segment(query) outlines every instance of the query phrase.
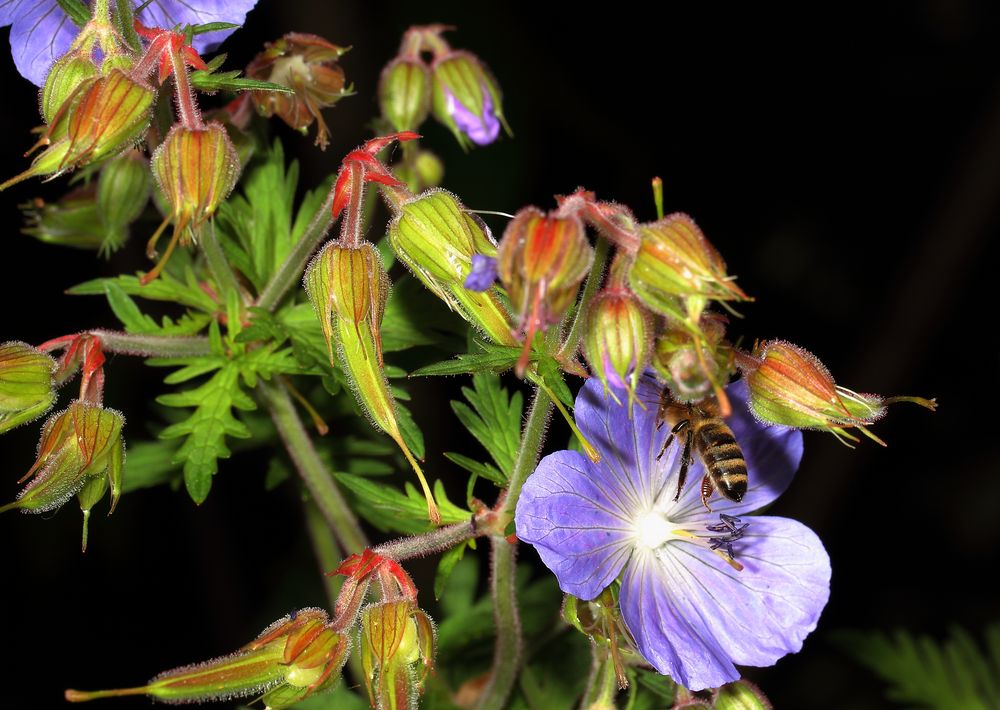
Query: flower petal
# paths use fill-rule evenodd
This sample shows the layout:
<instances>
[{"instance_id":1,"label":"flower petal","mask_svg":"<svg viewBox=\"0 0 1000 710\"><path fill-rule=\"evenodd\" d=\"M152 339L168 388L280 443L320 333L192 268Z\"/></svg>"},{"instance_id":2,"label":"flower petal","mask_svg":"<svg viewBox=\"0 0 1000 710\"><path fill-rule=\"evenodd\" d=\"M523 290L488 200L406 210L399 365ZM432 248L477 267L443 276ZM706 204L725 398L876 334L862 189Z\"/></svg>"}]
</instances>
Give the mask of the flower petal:
<instances>
[{"instance_id":1,"label":"flower petal","mask_svg":"<svg viewBox=\"0 0 1000 710\"><path fill-rule=\"evenodd\" d=\"M11 52L18 72L24 77L38 86L42 85L52 63L67 51L78 31L77 27L64 13L55 0L16 0L0 7L0 24L12 23L10 35Z\"/></svg>"},{"instance_id":2,"label":"flower petal","mask_svg":"<svg viewBox=\"0 0 1000 710\"><path fill-rule=\"evenodd\" d=\"M625 571L620 600L623 618L643 656L659 670L691 690L715 687L740 677L733 664L764 666L774 664L780 657L799 650L805 637L814 629L829 596L830 564L825 550L813 531L795 521L774 517L754 517L744 537L734 545L738 561L744 565L742 572L731 568L714 553L701 545L673 540L655 553L636 555Z\"/></svg>"},{"instance_id":3,"label":"flower petal","mask_svg":"<svg viewBox=\"0 0 1000 710\"><path fill-rule=\"evenodd\" d=\"M739 503L728 500L717 494L710 501L713 514L722 513L741 515L755 511L771 503L788 488L799 465L803 451L802 434L798 429L762 424L751 415L748 404L749 396L746 384L741 380L727 386L727 393L732 403L733 413L726 420L742 450L746 462L749 479L747 492ZM705 472L699 457L695 457L695 464L690 467L685 488L671 516L676 519L694 516L699 509L703 511L700 483Z\"/></svg>"},{"instance_id":4,"label":"flower petal","mask_svg":"<svg viewBox=\"0 0 1000 710\"><path fill-rule=\"evenodd\" d=\"M609 486L603 485L608 473L576 451L559 451L542 459L534 473L526 481L516 507L515 520L517 536L537 549L543 561L555 575L562 591L588 600L593 599L616 578L631 553L629 511Z\"/></svg>"},{"instance_id":5,"label":"flower petal","mask_svg":"<svg viewBox=\"0 0 1000 710\"><path fill-rule=\"evenodd\" d=\"M656 457L667 434L666 428L656 429L657 404L659 397L659 388L651 378L643 377L637 389L637 402L630 418L626 404L628 397L624 390L607 392L597 378L590 378L581 389L575 404L575 417L580 430L602 455L600 466L608 472L607 478L615 483L619 497L631 503L631 509L647 511L651 509L664 482L664 474L672 469L670 457L657 461Z\"/></svg>"},{"instance_id":6,"label":"flower petal","mask_svg":"<svg viewBox=\"0 0 1000 710\"><path fill-rule=\"evenodd\" d=\"M149 26L170 29L176 26L205 24L215 22L224 22L242 25L248 12L256 5L257 0L199 0L190 3L183 0L153 0L153 2L139 14L140 20ZM226 30L196 35L193 40L193 45L199 53L213 50L235 30Z\"/></svg>"}]
</instances>

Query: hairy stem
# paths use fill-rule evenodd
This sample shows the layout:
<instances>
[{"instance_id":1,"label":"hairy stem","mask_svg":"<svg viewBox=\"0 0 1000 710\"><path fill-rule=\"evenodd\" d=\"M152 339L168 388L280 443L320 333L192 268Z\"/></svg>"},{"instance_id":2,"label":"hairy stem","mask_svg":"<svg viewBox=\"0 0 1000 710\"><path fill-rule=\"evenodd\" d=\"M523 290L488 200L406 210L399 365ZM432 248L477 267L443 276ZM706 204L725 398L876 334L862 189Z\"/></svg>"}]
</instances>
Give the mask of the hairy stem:
<instances>
[{"instance_id":1,"label":"hairy stem","mask_svg":"<svg viewBox=\"0 0 1000 710\"><path fill-rule=\"evenodd\" d=\"M283 386L261 381L259 390L269 410L278 433L288 453L328 526L335 536L343 552L347 554L360 552L369 546L369 542L326 467L320 458L295 408L291 397Z\"/></svg>"},{"instance_id":2,"label":"hairy stem","mask_svg":"<svg viewBox=\"0 0 1000 710\"><path fill-rule=\"evenodd\" d=\"M577 308L572 325L556 357L561 360L572 357L576 354L583 332L583 328L590 302L600 285L608 255L609 247L608 241L603 238L598 238L595 247L594 259Z\"/></svg>"},{"instance_id":3,"label":"hairy stem","mask_svg":"<svg viewBox=\"0 0 1000 710\"><path fill-rule=\"evenodd\" d=\"M204 356L211 354L209 338L202 336L163 336L136 334L100 329L86 331L86 333L95 337L101 342L102 349L106 352L144 357L157 357L168 358ZM42 350L48 352L64 347L68 344L66 339L58 338L38 346Z\"/></svg>"},{"instance_id":4,"label":"hairy stem","mask_svg":"<svg viewBox=\"0 0 1000 710\"><path fill-rule=\"evenodd\" d=\"M515 546L502 537L491 537L492 574L491 581L496 629L496 643L490 680L482 695L478 706L479 710L498 710L504 707L515 682L519 668L522 643L515 584L516 563ZM509 482L507 495L497 509L497 517L502 521L511 517L524 483L535 466L543 444L546 426L552 407L552 399L543 389L537 389L523 432L521 446Z\"/></svg>"},{"instance_id":5,"label":"hairy stem","mask_svg":"<svg viewBox=\"0 0 1000 710\"><path fill-rule=\"evenodd\" d=\"M485 531L477 529L476 521L474 517L471 521L446 526L436 529L424 534L401 538L375 547L373 551L379 555L399 561L426 556L444 551L464 541L487 534Z\"/></svg>"},{"instance_id":6,"label":"hairy stem","mask_svg":"<svg viewBox=\"0 0 1000 710\"><path fill-rule=\"evenodd\" d=\"M332 188L327 197L285 260L261 292L256 305L269 311L273 311L292 287L298 284L309 260L316 248L327 233L332 223L331 210L334 196Z\"/></svg>"}]
</instances>

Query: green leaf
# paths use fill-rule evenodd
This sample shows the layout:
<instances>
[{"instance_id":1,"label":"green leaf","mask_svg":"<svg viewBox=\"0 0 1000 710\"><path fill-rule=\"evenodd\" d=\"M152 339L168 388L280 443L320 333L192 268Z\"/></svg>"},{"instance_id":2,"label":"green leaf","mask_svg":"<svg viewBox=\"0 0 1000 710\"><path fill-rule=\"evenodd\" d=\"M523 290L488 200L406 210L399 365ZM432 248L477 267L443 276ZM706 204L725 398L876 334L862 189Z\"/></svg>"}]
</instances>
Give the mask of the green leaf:
<instances>
[{"instance_id":1,"label":"green leaf","mask_svg":"<svg viewBox=\"0 0 1000 710\"><path fill-rule=\"evenodd\" d=\"M180 465L174 461L179 444L175 441L141 441L128 446L123 477L123 493L129 493L134 491L167 483L179 473Z\"/></svg>"},{"instance_id":2,"label":"green leaf","mask_svg":"<svg viewBox=\"0 0 1000 710\"><path fill-rule=\"evenodd\" d=\"M433 376L465 374L479 372L489 372L498 373L512 368L520 356L520 348L492 345L485 345L483 353L461 354L456 359L448 360L429 365L414 371L410 376Z\"/></svg>"},{"instance_id":3,"label":"green leaf","mask_svg":"<svg viewBox=\"0 0 1000 710\"><path fill-rule=\"evenodd\" d=\"M418 459L423 460L426 454L423 434L408 408L401 404L396 400L396 417L400 432L407 446Z\"/></svg>"},{"instance_id":4,"label":"green leaf","mask_svg":"<svg viewBox=\"0 0 1000 710\"><path fill-rule=\"evenodd\" d=\"M57 0L59 6L65 13L77 26L82 27L91 20L91 14L81 0Z\"/></svg>"},{"instance_id":5,"label":"green leaf","mask_svg":"<svg viewBox=\"0 0 1000 710\"><path fill-rule=\"evenodd\" d=\"M106 295L106 283L114 283L126 294L153 300L173 302L213 314L219 307L206 292L201 289L193 272L188 268L185 272L185 282L181 282L167 273L163 273L155 280L144 286L140 282L138 276L122 275L110 278L100 278L82 283L68 289L67 293L74 295Z\"/></svg>"},{"instance_id":6,"label":"green leaf","mask_svg":"<svg viewBox=\"0 0 1000 710\"><path fill-rule=\"evenodd\" d=\"M159 332L160 328L152 318L142 313L135 303L118 284L112 281L106 281L104 285L104 290L110 306L116 317L120 320L127 331L133 333L147 334Z\"/></svg>"},{"instance_id":7,"label":"green leaf","mask_svg":"<svg viewBox=\"0 0 1000 710\"><path fill-rule=\"evenodd\" d=\"M520 391L511 395L502 387L498 376L485 373L478 373L473 376L473 388L463 387L462 392L472 407L457 401L451 402L454 413L471 434L484 446L498 466L504 477L500 484L505 483L512 470L520 447L521 423L523 408L523 396ZM494 480L491 476L473 470L473 472Z\"/></svg>"},{"instance_id":8,"label":"green leaf","mask_svg":"<svg viewBox=\"0 0 1000 710\"><path fill-rule=\"evenodd\" d=\"M551 356L543 355L537 359L537 366L538 372L546 386L548 386L564 405L571 409L573 408L574 402L572 394L564 380L561 369L556 361Z\"/></svg>"},{"instance_id":9,"label":"green leaf","mask_svg":"<svg viewBox=\"0 0 1000 710\"><path fill-rule=\"evenodd\" d=\"M453 452L445 452L444 456L449 460L475 476L482 477L494 483L500 487L504 487L509 477L503 473L491 464L481 463L469 457Z\"/></svg>"},{"instance_id":10,"label":"green leaf","mask_svg":"<svg viewBox=\"0 0 1000 710\"><path fill-rule=\"evenodd\" d=\"M463 559L466 549L472 546L473 541L469 540L450 549L443 554L439 562L434 583L434 594L436 600L441 600L444 589L449 582L459 562ZM442 604L443 611L447 615L456 609L465 610L456 606L461 598L462 590L456 589L461 584L467 592L467 605L471 605L475 586L475 579L474 577L470 588L463 580L457 579L449 586L450 590L448 597L448 605ZM474 562L471 570L476 571ZM457 601L452 602L454 593ZM469 565L463 567L468 570Z\"/></svg>"},{"instance_id":11,"label":"green leaf","mask_svg":"<svg viewBox=\"0 0 1000 710\"><path fill-rule=\"evenodd\" d=\"M838 644L889 684L887 696L894 701L931 708L977 710L1000 707L1000 624L991 624L985 631L987 653L980 650L966 631L952 627L948 640L940 642L899 629L891 636L880 632L847 631L837 634Z\"/></svg>"},{"instance_id":12,"label":"green leaf","mask_svg":"<svg viewBox=\"0 0 1000 710\"><path fill-rule=\"evenodd\" d=\"M208 92L213 92L221 90L235 93L250 90L267 91L279 93L294 93L293 89L283 85L265 81L240 77L240 71L236 70L214 73L210 73L203 70L196 70L191 73L191 85L198 90Z\"/></svg>"},{"instance_id":13,"label":"green leaf","mask_svg":"<svg viewBox=\"0 0 1000 710\"><path fill-rule=\"evenodd\" d=\"M241 25L225 22L211 22L213 23L208 23L191 26L192 35L197 35L212 32L239 28Z\"/></svg>"},{"instance_id":14,"label":"green leaf","mask_svg":"<svg viewBox=\"0 0 1000 710\"><path fill-rule=\"evenodd\" d=\"M222 360L218 372L200 386L180 392L161 395L156 400L169 407L195 407L188 419L169 426L159 434L164 439L186 437L172 460L183 464L186 487L193 500L200 505L206 499L210 489L212 476L218 471L218 458L227 458L232 454L225 441L227 436L246 438L251 436L250 430L234 416L233 409L251 410L256 407L254 402L239 386L240 369L237 363Z\"/></svg>"},{"instance_id":15,"label":"green leaf","mask_svg":"<svg viewBox=\"0 0 1000 710\"><path fill-rule=\"evenodd\" d=\"M413 534L427 531L430 527L427 517L427 504L423 495L409 481L405 485L405 493L393 487L351 474L337 473L335 478L357 498L357 512L373 525L381 530ZM433 488L434 497L440 510L442 525L471 520L472 513L453 504L447 497L440 481L435 481Z\"/></svg>"}]
</instances>

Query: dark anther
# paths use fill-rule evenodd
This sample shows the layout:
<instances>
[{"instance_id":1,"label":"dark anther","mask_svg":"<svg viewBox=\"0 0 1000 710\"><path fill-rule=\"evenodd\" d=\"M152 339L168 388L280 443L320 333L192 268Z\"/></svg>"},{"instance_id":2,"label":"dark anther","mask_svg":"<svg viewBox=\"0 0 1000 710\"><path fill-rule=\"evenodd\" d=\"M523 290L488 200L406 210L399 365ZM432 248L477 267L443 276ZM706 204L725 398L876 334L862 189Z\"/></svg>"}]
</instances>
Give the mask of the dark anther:
<instances>
[{"instance_id":1,"label":"dark anther","mask_svg":"<svg viewBox=\"0 0 1000 710\"><path fill-rule=\"evenodd\" d=\"M299 612L296 610L291 610L288 615L290 620L291 621L295 621Z\"/></svg>"},{"instance_id":2,"label":"dark anther","mask_svg":"<svg viewBox=\"0 0 1000 710\"><path fill-rule=\"evenodd\" d=\"M730 559L735 559L732 543L742 538L750 523L742 523L740 518L724 514L720 514L720 518L721 522L707 527L708 531L725 534L720 537L715 537L709 538L710 548L716 550L723 547Z\"/></svg>"}]
</instances>

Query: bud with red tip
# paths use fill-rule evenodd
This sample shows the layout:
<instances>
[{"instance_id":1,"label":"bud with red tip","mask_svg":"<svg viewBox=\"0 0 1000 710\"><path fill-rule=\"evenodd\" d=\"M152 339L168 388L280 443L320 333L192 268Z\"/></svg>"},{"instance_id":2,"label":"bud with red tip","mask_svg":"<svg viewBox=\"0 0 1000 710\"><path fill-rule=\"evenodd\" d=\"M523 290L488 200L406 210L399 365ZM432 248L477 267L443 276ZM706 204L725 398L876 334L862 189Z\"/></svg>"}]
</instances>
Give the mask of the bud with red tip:
<instances>
[{"instance_id":1,"label":"bud with red tip","mask_svg":"<svg viewBox=\"0 0 1000 710\"><path fill-rule=\"evenodd\" d=\"M416 130L426 119L430 109L431 93L431 77L427 66L419 58L397 57L382 70L378 90L378 95L382 116L398 131Z\"/></svg>"},{"instance_id":2,"label":"bud with red tip","mask_svg":"<svg viewBox=\"0 0 1000 710\"><path fill-rule=\"evenodd\" d=\"M600 379L606 390L626 389L629 399L629 413L634 400L638 380L648 363L652 346L652 325L650 316L635 296L625 289L606 289L594 297L587 312L583 345L584 353L593 373Z\"/></svg>"},{"instance_id":3,"label":"bud with red tip","mask_svg":"<svg viewBox=\"0 0 1000 710\"><path fill-rule=\"evenodd\" d=\"M184 703L241 698L261 694L264 705L272 710L281 710L332 686L337 680L350 651L350 640L347 635L334 629L325 610L308 607L281 618L262 632L256 639L233 654L162 673L145 686L113 690L93 691L66 690L65 697L69 702L83 702L100 698L145 695L169 703Z\"/></svg>"},{"instance_id":4,"label":"bud with red tip","mask_svg":"<svg viewBox=\"0 0 1000 710\"><path fill-rule=\"evenodd\" d=\"M278 40L266 44L264 49L247 67L246 73L249 77L282 85L292 89L292 93L269 91L253 91L251 95L257 110L265 117L276 115L292 128L304 134L315 120L318 126L316 144L325 150L329 140L329 133L320 110L332 106L351 92L345 88L345 74L337 62L347 49L335 45L323 38L312 34L291 32Z\"/></svg>"},{"instance_id":5,"label":"bud with red tip","mask_svg":"<svg viewBox=\"0 0 1000 710\"><path fill-rule=\"evenodd\" d=\"M0 345L0 434L39 417L50 409L56 397L53 380L53 373L56 366L54 360L48 355L25 343L13 341Z\"/></svg>"},{"instance_id":6,"label":"bud with red tip","mask_svg":"<svg viewBox=\"0 0 1000 710\"><path fill-rule=\"evenodd\" d=\"M726 273L725 263L720 255L689 216L681 213L675 213L656 222L640 226L641 242L628 275L630 287L648 307L658 313L681 320L697 320L706 301L744 301L750 299Z\"/></svg>"},{"instance_id":7,"label":"bud with red tip","mask_svg":"<svg viewBox=\"0 0 1000 710\"><path fill-rule=\"evenodd\" d=\"M449 128L463 147L488 145L498 138L501 127L507 125L502 111L501 94L498 84L486 68L475 55L464 51L448 51L435 59L432 66L433 84L433 110L435 118Z\"/></svg>"},{"instance_id":8,"label":"bud with red tip","mask_svg":"<svg viewBox=\"0 0 1000 710\"><path fill-rule=\"evenodd\" d=\"M520 211L508 225L498 249L498 272L519 318L519 329L525 341L524 353L517 366L518 374L523 375L534 336L559 320L574 302L579 284L587 274L593 260L593 251L586 238L582 222L575 216L563 217L545 214L532 206Z\"/></svg>"},{"instance_id":9,"label":"bud with red tip","mask_svg":"<svg viewBox=\"0 0 1000 710\"><path fill-rule=\"evenodd\" d=\"M833 377L819 359L807 350L787 342L775 340L760 344L754 351L752 358L741 362L750 393L750 403L753 413L763 422L798 428L827 430L842 440L858 441L846 429L855 428L878 443L885 444L865 427L884 416L888 404L908 400L932 410L936 408L935 400L913 397L898 397L884 398L878 395L857 393L835 384Z\"/></svg>"},{"instance_id":10,"label":"bud with red tip","mask_svg":"<svg viewBox=\"0 0 1000 710\"><path fill-rule=\"evenodd\" d=\"M417 708L416 700L424 678L433 665L435 642L434 626L430 618L409 599L400 599L370 605L361 614L361 649L365 680L373 708Z\"/></svg>"}]
</instances>

